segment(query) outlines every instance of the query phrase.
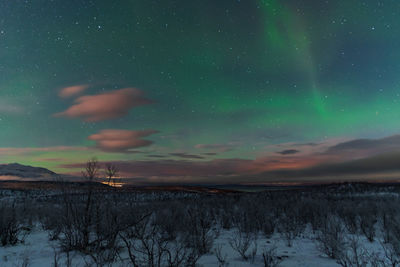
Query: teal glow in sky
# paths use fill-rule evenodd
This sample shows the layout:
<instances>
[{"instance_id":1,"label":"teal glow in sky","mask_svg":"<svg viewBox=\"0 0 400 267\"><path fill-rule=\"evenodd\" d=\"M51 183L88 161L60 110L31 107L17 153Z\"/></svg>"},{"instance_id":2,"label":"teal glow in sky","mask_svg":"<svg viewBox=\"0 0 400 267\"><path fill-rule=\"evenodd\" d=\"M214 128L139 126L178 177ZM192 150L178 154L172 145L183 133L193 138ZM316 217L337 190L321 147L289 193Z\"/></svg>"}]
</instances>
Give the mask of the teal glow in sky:
<instances>
[{"instance_id":1,"label":"teal glow in sky","mask_svg":"<svg viewBox=\"0 0 400 267\"><path fill-rule=\"evenodd\" d=\"M40 1L0 1L0 161L4 163L15 162L45 167L60 173L78 173L82 163L95 155L100 161L112 161L119 166L122 175L138 182L162 182L253 183L364 178L375 179L379 177L397 179L400 125L400 38L399 1L346 1L210 0L200 1L124 0L118 1L44 0ZM378 165L374 169L364 168L372 161ZM378 164L393 162L390 166Z\"/></svg>"}]
</instances>

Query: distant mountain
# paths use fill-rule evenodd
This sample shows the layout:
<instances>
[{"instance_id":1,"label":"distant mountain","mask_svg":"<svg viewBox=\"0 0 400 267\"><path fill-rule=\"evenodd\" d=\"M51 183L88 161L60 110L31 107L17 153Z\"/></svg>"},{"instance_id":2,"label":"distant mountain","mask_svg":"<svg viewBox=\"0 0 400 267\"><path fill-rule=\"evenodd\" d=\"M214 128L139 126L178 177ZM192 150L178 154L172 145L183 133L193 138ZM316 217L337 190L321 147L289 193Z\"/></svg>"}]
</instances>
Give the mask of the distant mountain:
<instances>
[{"instance_id":1,"label":"distant mountain","mask_svg":"<svg viewBox=\"0 0 400 267\"><path fill-rule=\"evenodd\" d=\"M28 178L39 179L46 179L53 178L57 176L58 176L57 173L51 171L45 168L28 166L19 164L17 163L13 163L9 164L0 164L0 178L3 177L3 179L6 177L10 179L14 178L20 178L24 179Z\"/></svg>"}]
</instances>

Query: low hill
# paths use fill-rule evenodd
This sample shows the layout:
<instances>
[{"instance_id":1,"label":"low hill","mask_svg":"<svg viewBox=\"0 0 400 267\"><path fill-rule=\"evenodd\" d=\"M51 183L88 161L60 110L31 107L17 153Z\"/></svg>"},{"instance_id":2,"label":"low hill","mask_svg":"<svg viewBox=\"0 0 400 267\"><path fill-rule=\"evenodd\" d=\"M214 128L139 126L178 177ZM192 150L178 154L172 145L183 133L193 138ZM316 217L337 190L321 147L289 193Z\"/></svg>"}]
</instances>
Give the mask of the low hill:
<instances>
[{"instance_id":1,"label":"low hill","mask_svg":"<svg viewBox=\"0 0 400 267\"><path fill-rule=\"evenodd\" d=\"M13 163L9 164L0 164L0 179L3 180L10 180L17 179L15 180L33 179L37 180L44 179L49 179L54 178L58 176L58 174L49 170L45 168L39 167L35 167L23 165L16 163Z\"/></svg>"}]
</instances>

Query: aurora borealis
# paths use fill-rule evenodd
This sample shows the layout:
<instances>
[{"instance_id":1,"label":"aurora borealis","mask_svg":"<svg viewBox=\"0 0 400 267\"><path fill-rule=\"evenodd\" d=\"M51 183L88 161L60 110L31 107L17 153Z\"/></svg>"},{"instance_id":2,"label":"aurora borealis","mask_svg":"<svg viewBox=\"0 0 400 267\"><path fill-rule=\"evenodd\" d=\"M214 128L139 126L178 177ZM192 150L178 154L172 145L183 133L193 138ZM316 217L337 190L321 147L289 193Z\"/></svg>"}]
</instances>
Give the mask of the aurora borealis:
<instances>
[{"instance_id":1,"label":"aurora borealis","mask_svg":"<svg viewBox=\"0 0 400 267\"><path fill-rule=\"evenodd\" d=\"M400 5L399 1L223 0L186 1L182 0L130 0L112 1L58 0L4 1L0 2L0 157L2 163L16 162L48 168L59 173L79 173L82 163L94 156L102 162L114 162L121 169L121 175L133 182L253 183L318 181L356 179L397 179L400 174L400 66Z\"/></svg>"}]
</instances>

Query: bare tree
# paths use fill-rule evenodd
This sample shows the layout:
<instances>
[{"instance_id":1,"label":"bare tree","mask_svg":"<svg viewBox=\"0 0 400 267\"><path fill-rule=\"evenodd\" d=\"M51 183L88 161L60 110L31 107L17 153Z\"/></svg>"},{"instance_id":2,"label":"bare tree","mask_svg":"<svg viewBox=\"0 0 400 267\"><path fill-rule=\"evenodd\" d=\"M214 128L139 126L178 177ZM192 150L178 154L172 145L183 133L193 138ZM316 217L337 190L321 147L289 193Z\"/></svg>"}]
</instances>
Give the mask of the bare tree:
<instances>
[{"instance_id":1,"label":"bare tree","mask_svg":"<svg viewBox=\"0 0 400 267\"><path fill-rule=\"evenodd\" d=\"M63 238L61 240L64 249L68 250L75 249L87 253L90 242L91 230L93 222L93 214L95 203L93 194L94 182L97 176L99 168L98 161L94 158L86 163L85 171L81 171L86 182L84 192L78 195L72 194L66 190L63 195L64 199L64 206L62 220L62 230L61 230Z\"/></svg>"},{"instance_id":2,"label":"bare tree","mask_svg":"<svg viewBox=\"0 0 400 267\"><path fill-rule=\"evenodd\" d=\"M92 198L93 190L92 184L89 184L88 187L87 197L86 202L84 214L84 226L83 233L84 243L83 243L86 248L89 243L90 227L92 219L91 213L93 206L93 202ZM93 158L87 162L85 172L83 172L83 176L91 183L97 178L97 175L99 170L99 166L98 162L96 158Z\"/></svg>"},{"instance_id":3,"label":"bare tree","mask_svg":"<svg viewBox=\"0 0 400 267\"><path fill-rule=\"evenodd\" d=\"M236 230L234 234L230 239L229 237L229 243L232 248L233 249L237 252L238 252L242 259L246 261L250 259L255 257L256 251L256 238L254 234L250 233L246 233ZM248 253L249 248L250 249L252 241L254 243L254 247L252 252Z\"/></svg>"},{"instance_id":4,"label":"bare tree","mask_svg":"<svg viewBox=\"0 0 400 267\"><path fill-rule=\"evenodd\" d=\"M342 251L337 257L337 263L344 267L350 267L348 266L355 267L363 267L369 265L367 264L371 262L371 259L366 250L360 243L357 237L351 237L348 241L348 248Z\"/></svg>"},{"instance_id":5,"label":"bare tree","mask_svg":"<svg viewBox=\"0 0 400 267\"><path fill-rule=\"evenodd\" d=\"M99 164L97 159L95 158L91 158L93 159L88 160L86 164L85 171L82 171L82 172L83 177L87 180L86 181L94 182L97 177L99 169Z\"/></svg>"},{"instance_id":6,"label":"bare tree","mask_svg":"<svg viewBox=\"0 0 400 267\"><path fill-rule=\"evenodd\" d=\"M324 253L329 257L333 259L337 259L342 254L345 249L344 232L344 227L342 221L334 215L326 219L323 226L318 233L316 239L318 242L318 247L320 251Z\"/></svg>"},{"instance_id":7,"label":"bare tree","mask_svg":"<svg viewBox=\"0 0 400 267\"><path fill-rule=\"evenodd\" d=\"M111 185L111 181L113 180L113 184L115 185L113 178L115 178L118 172L118 169L115 164L109 163L105 165L105 173L108 179L107 182L108 185Z\"/></svg>"}]
</instances>

